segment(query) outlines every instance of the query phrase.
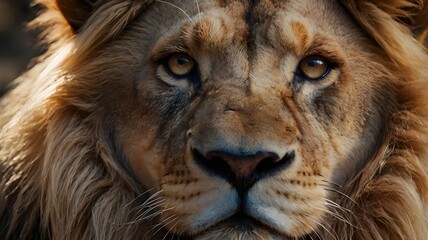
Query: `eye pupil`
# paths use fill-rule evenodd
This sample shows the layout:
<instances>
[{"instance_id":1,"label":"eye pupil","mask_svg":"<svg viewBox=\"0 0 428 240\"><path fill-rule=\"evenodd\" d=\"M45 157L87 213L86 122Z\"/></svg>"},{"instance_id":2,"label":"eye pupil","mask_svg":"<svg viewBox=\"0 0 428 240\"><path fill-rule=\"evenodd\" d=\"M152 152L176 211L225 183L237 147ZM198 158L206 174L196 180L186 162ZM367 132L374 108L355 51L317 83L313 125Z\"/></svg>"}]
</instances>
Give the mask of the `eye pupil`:
<instances>
[{"instance_id":1,"label":"eye pupil","mask_svg":"<svg viewBox=\"0 0 428 240\"><path fill-rule=\"evenodd\" d=\"M182 65L187 64L191 61L187 58L177 58L176 61L179 65Z\"/></svg>"},{"instance_id":2,"label":"eye pupil","mask_svg":"<svg viewBox=\"0 0 428 240\"><path fill-rule=\"evenodd\" d=\"M323 64L325 63L320 60L311 60L313 61L308 61L307 66L312 67L316 67L321 65L325 65Z\"/></svg>"}]
</instances>

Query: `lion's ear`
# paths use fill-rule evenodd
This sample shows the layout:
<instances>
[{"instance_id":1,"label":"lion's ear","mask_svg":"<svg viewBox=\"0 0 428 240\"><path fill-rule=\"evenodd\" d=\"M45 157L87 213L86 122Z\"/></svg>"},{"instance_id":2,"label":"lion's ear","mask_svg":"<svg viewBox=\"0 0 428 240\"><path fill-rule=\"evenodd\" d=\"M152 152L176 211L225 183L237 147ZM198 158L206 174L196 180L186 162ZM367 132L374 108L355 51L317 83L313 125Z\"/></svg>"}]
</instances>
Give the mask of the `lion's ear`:
<instances>
[{"instance_id":1,"label":"lion's ear","mask_svg":"<svg viewBox=\"0 0 428 240\"><path fill-rule=\"evenodd\" d=\"M73 29L76 30L80 28L86 21L94 10L95 9L97 0L56 0L56 4L64 17Z\"/></svg>"},{"instance_id":2,"label":"lion's ear","mask_svg":"<svg viewBox=\"0 0 428 240\"><path fill-rule=\"evenodd\" d=\"M79 30L88 20L91 16L96 14L98 10L106 12L117 10L119 12L114 12L110 13L110 18L115 19L120 17L123 15L127 15L126 12L127 9L130 15L135 15L137 10L142 9L148 5L154 0L37 0L40 1L53 1L59 11L71 27L75 31Z\"/></svg>"}]
</instances>

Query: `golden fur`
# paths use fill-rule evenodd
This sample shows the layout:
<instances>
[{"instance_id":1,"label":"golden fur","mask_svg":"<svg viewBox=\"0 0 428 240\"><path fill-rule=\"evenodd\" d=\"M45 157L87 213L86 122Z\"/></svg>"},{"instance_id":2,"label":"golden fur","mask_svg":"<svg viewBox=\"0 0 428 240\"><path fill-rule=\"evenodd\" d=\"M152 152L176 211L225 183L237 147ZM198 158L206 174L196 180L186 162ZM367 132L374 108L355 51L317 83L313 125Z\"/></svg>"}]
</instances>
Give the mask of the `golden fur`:
<instances>
[{"instance_id":1,"label":"golden fur","mask_svg":"<svg viewBox=\"0 0 428 240\"><path fill-rule=\"evenodd\" d=\"M274 0L224 0L172 1L126 0L96 1L39 0L47 9L32 24L45 29L41 35L51 46L36 66L16 80L14 88L0 100L0 239L313 239L425 239L428 234L428 56L422 44L428 29L428 1L392 0L329 1L325 0L286 1ZM196 163L194 149L204 152L213 146L238 149L242 152L258 151L262 147L276 153L294 153L289 165L259 179L243 193L237 184L220 173L210 172ZM198 64L199 81L177 80L164 72L164 59L177 52L190 55ZM321 55L334 63L334 69L321 81L296 80L296 65L307 55Z\"/></svg>"}]
</instances>

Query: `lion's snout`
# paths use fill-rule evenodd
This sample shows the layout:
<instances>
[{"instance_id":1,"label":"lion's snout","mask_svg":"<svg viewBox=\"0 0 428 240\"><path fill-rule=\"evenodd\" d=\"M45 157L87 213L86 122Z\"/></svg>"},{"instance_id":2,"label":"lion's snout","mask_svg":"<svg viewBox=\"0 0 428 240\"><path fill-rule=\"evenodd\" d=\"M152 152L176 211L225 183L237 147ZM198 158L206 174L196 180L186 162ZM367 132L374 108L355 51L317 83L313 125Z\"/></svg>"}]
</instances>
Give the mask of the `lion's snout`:
<instances>
[{"instance_id":1,"label":"lion's snout","mask_svg":"<svg viewBox=\"0 0 428 240\"><path fill-rule=\"evenodd\" d=\"M208 175L212 175L227 181L239 191L245 192L255 183L263 178L286 170L291 164L295 158L296 151L295 138L290 132L287 133L281 130L294 123L290 118L285 119L274 111L259 97L245 95L235 89L232 94L228 92L215 94L205 101L195 115L195 122L200 122L190 128L188 137L193 161Z\"/></svg>"},{"instance_id":2,"label":"lion's snout","mask_svg":"<svg viewBox=\"0 0 428 240\"><path fill-rule=\"evenodd\" d=\"M247 190L256 182L265 176L269 176L286 168L295 159L295 152L291 151L286 153L279 152L274 150L258 149L253 150L254 153L243 152L238 149L230 148L218 150L213 146L214 148L205 154L196 149L192 150L193 157L196 163L209 174L213 174L229 182L240 192Z\"/></svg>"}]
</instances>

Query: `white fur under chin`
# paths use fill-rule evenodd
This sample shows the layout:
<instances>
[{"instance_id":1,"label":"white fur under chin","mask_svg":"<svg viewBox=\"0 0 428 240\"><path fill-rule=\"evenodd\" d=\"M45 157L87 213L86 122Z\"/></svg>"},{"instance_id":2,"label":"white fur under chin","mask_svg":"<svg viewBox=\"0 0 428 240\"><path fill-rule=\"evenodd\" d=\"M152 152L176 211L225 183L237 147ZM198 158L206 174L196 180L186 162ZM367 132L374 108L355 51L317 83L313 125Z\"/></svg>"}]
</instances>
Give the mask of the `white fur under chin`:
<instances>
[{"instance_id":1,"label":"white fur under chin","mask_svg":"<svg viewBox=\"0 0 428 240\"><path fill-rule=\"evenodd\" d=\"M215 240L219 239L228 240L276 240L283 239L285 238L273 235L264 230L259 229L251 230L244 231L236 228L218 228L220 229L211 230L204 233L196 237L195 240Z\"/></svg>"}]
</instances>

